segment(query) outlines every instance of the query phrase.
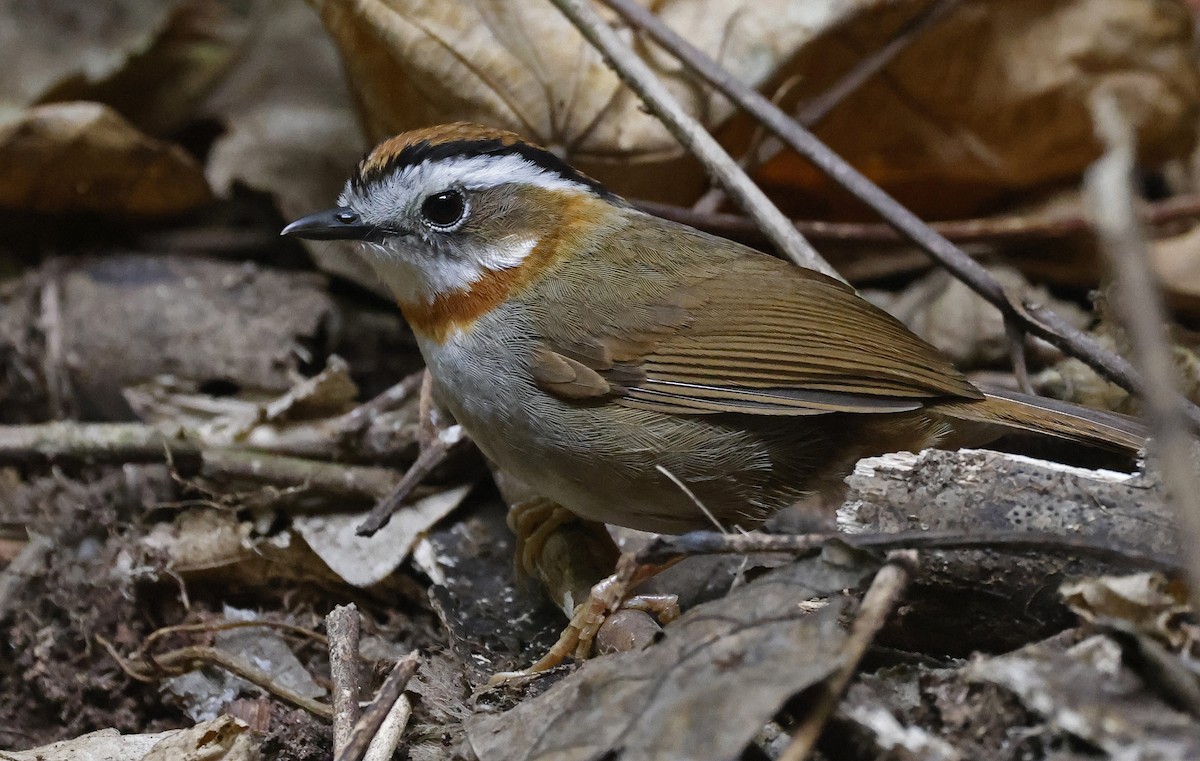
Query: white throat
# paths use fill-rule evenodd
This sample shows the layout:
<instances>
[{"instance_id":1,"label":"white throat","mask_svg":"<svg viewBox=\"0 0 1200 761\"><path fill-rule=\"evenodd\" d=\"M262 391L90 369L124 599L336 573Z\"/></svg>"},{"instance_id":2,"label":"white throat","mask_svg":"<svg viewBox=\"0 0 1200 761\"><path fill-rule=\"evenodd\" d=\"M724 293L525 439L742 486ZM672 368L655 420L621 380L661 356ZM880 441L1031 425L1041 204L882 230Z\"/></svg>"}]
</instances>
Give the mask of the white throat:
<instances>
[{"instance_id":1,"label":"white throat","mask_svg":"<svg viewBox=\"0 0 1200 761\"><path fill-rule=\"evenodd\" d=\"M500 271L516 267L523 263L539 242L533 238L514 238L480 250L475 250L468 256L455 252L441 252L434 255L414 244L412 250L397 249L399 242L388 245L368 243L363 252L384 283L400 303L417 304L430 304L439 296L468 290L490 272Z\"/></svg>"}]
</instances>

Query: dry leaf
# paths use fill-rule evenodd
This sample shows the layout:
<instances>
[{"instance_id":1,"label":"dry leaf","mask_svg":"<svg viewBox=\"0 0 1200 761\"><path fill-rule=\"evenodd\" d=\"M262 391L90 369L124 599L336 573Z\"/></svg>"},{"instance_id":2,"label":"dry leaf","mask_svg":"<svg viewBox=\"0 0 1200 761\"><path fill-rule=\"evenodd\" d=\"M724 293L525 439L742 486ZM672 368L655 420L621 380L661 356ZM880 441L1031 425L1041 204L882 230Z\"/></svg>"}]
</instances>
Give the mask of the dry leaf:
<instances>
[{"instance_id":1,"label":"dry leaf","mask_svg":"<svg viewBox=\"0 0 1200 761\"><path fill-rule=\"evenodd\" d=\"M36 2L5 0L0 6L0 84L0 117L41 101L52 90L69 82L95 83L113 76L125 66L130 58L148 49L167 26L172 14L189 0L100 0L82 3L75 0L40 0Z\"/></svg>"},{"instance_id":2,"label":"dry leaf","mask_svg":"<svg viewBox=\"0 0 1200 761\"><path fill-rule=\"evenodd\" d=\"M315 699L324 697L328 691L319 685L293 652L279 631L268 627L238 627L215 632L212 647L235 661L250 665L269 675L272 682L306 698ZM213 720L224 712L230 703L240 695L261 695L264 690L223 669L198 669L164 680L164 688L179 698L187 715L194 721ZM223 616L226 622L243 622L262 620L256 612L224 605Z\"/></svg>"},{"instance_id":3,"label":"dry leaf","mask_svg":"<svg viewBox=\"0 0 1200 761\"><path fill-rule=\"evenodd\" d=\"M1173 310L1194 318L1200 314L1200 226L1196 226L1186 232L1175 236L1154 241L1150 253L1151 262Z\"/></svg>"},{"instance_id":4,"label":"dry leaf","mask_svg":"<svg viewBox=\"0 0 1200 761\"><path fill-rule=\"evenodd\" d=\"M100 104L79 102L33 107L0 124L0 207L12 210L57 213L84 212L147 216L179 214L211 202L211 194L198 163L178 146L147 137L111 109Z\"/></svg>"},{"instance_id":5,"label":"dry leaf","mask_svg":"<svg viewBox=\"0 0 1200 761\"><path fill-rule=\"evenodd\" d=\"M903 322L912 330L946 354L960 367L968 368L993 365L1010 360L1009 342L1002 315L997 308L982 299L962 282L943 270L936 270L897 294L868 294L871 301L884 308ZM1090 320L1090 316L1074 304L1055 300L1044 288L1034 287L1016 270L1009 267L993 266L987 269L1006 291L1022 302L1030 300L1051 307L1076 328L1083 328ZM1031 341L1034 346L1045 347L1047 355L1055 350L1043 343Z\"/></svg>"},{"instance_id":6,"label":"dry leaf","mask_svg":"<svg viewBox=\"0 0 1200 761\"><path fill-rule=\"evenodd\" d=\"M845 634L837 620L846 607L839 591L858 585L873 568L838 567L816 557L776 570L716 601L698 606L664 629L663 639L641 652L605 656L585 663L577 671L534 699L527 700L506 713L475 716L466 727L470 744L481 761L539 759L566 761L618 756L629 761L655 759L723 760L736 757L788 697L823 680L837 667ZM804 606L811 598L830 598L824 606Z\"/></svg>"},{"instance_id":7,"label":"dry leaf","mask_svg":"<svg viewBox=\"0 0 1200 761\"><path fill-rule=\"evenodd\" d=\"M356 119L337 55L314 12L302 3L291 0L254 0L251 13L252 43L207 102L203 110L226 125L226 131L211 148L206 174L219 195L228 195L237 183L272 195L284 219L292 219L331 206L367 146ZM387 296L370 266L347 244L335 242L304 242L319 268Z\"/></svg>"},{"instance_id":8,"label":"dry leaf","mask_svg":"<svg viewBox=\"0 0 1200 761\"><path fill-rule=\"evenodd\" d=\"M990 1L960 3L949 17L920 34L893 62L840 103L815 131L832 149L922 215L946 218L977 212L985 202L1057 181L1072 181L1100 154L1088 106L1097 92L1116 92L1137 133L1137 145L1146 164L1189 155L1197 131L1200 79L1193 53L1191 12L1178 0L1047 0L1042 2ZM910 1L877 6L803 49L776 78L799 74L801 81L783 102L786 107L822 92L871 52L879 49L927 3ZM829 198L831 183L804 161L782 154L759 174L770 185L786 185L812 215L814 199ZM739 119L737 144L744 143L753 127L747 119Z\"/></svg>"},{"instance_id":9,"label":"dry leaf","mask_svg":"<svg viewBox=\"0 0 1200 761\"><path fill-rule=\"evenodd\" d=\"M974 661L967 669L970 678L1002 685L1015 693L1029 709L1045 717L1049 724L1094 746L1113 759L1154 759L1158 761L1186 761L1200 757L1200 723L1159 701L1136 676L1121 664L1121 649L1109 639L1097 636L1084 641L1064 652L1039 644L1030 645L1010 655Z\"/></svg>"},{"instance_id":10,"label":"dry leaf","mask_svg":"<svg viewBox=\"0 0 1200 761\"><path fill-rule=\"evenodd\" d=\"M182 127L195 116L197 106L226 72L248 34L247 21L232 10L233 4L214 0L187 0L174 6L165 23L148 45L131 49L119 68L99 80L79 74L59 82L41 97L42 102L83 100L101 102L112 107L140 129L154 135L168 134ZM61 27L56 27L59 34L53 49L57 51L72 50L62 38ZM93 5L129 5L128 0L107 0ZM105 30L77 30L77 34L103 35ZM46 15L38 14L38 22L45 23ZM79 42L96 44L100 40L88 39Z\"/></svg>"},{"instance_id":11,"label":"dry leaf","mask_svg":"<svg viewBox=\"0 0 1200 761\"><path fill-rule=\"evenodd\" d=\"M406 559L416 542L436 523L457 508L471 488L467 485L443 491L402 507L383 528L371 537L360 537L355 532L370 512L298 516L292 521L295 530L334 573L351 585L365 587L375 584L387 577Z\"/></svg>"},{"instance_id":12,"label":"dry leaf","mask_svg":"<svg viewBox=\"0 0 1200 761\"><path fill-rule=\"evenodd\" d=\"M1169 580L1161 574L1146 572L1122 576L1109 576L1090 578L1064 584L1058 589L1067 605L1084 620L1093 623L1108 619L1126 622L1139 632L1149 635L1178 652L1190 649L1197 636L1196 626L1187 622L1191 616L1187 601L1187 589L1181 582Z\"/></svg>"},{"instance_id":13,"label":"dry leaf","mask_svg":"<svg viewBox=\"0 0 1200 761\"><path fill-rule=\"evenodd\" d=\"M680 160L682 151L660 122L648 113L568 21L549 4L492 0L433 1L429 0L311 0L338 44L369 136L373 141L410 128L448 121L473 120L511 129L556 151L622 193L665 200L682 198L703 188L703 175L691 160ZM757 88L802 45L865 8L889 4L878 0L857 0L853 2L760 0L751 3L722 0L668 0L654 3L654 11L691 42L719 60L737 78ZM712 128L733 113L730 104L690 77L676 60L639 40L635 45L686 109Z\"/></svg>"},{"instance_id":14,"label":"dry leaf","mask_svg":"<svg viewBox=\"0 0 1200 761\"><path fill-rule=\"evenodd\" d=\"M180 729L151 734L137 734L121 735L117 729L105 729L25 751L0 751L0 761L255 761L260 758L258 747L246 724L228 716L224 716L186 729Z\"/></svg>"}]
</instances>

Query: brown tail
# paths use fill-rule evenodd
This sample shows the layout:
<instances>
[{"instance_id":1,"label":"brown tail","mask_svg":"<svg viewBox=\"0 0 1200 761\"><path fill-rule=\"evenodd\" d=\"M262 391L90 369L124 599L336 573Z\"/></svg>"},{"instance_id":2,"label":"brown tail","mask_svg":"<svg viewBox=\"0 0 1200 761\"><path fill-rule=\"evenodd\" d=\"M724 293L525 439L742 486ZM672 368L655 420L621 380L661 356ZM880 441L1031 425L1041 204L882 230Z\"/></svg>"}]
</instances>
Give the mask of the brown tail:
<instances>
[{"instance_id":1,"label":"brown tail","mask_svg":"<svg viewBox=\"0 0 1200 761\"><path fill-rule=\"evenodd\" d=\"M1145 444L1147 432L1143 425L1135 419L1121 414L1087 408L1062 401L993 388L984 388L985 399L971 402L957 402L938 405L936 409L946 415L953 422L962 421L1053 436L1087 445L1136 453Z\"/></svg>"}]
</instances>

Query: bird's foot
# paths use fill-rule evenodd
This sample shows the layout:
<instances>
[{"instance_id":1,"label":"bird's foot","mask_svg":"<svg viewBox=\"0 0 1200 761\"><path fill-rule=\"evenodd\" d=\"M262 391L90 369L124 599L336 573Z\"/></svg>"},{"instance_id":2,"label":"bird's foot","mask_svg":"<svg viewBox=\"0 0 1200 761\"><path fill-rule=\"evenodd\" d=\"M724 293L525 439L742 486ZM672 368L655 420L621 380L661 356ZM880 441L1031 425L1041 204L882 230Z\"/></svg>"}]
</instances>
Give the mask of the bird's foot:
<instances>
[{"instance_id":1,"label":"bird's foot","mask_svg":"<svg viewBox=\"0 0 1200 761\"><path fill-rule=\"evenodd\" d=\"M641 611L652 614L664 625L678 618L680 614L677 596L664 594L632 595L632 589L638 584L662 570L661 566L638 565L628 556L622 556L616 572L593 586L587 600L576 606L570 621L556 642L544 656L524 670L498 673L489 680L489 684L496 684L541 673L562 664L567 658L582 660L591 656L594 643L606 622L612 621L612 613L623 610Z\"/></svg>"},{"instance_id":2,"label":"bird's foot","mask_svg":"<svg viewBox=\"0 0 1200 761\"><path fill-rule=\"evenodd\" d=\"M536 498L514 505L509 511L506 522L516 537L514 561L517 572L531 578L540 578L539 564L546 541L552 534L565 524L578 519L574 514L552 501L544 498Z\"/></svg>"}]
</instances>

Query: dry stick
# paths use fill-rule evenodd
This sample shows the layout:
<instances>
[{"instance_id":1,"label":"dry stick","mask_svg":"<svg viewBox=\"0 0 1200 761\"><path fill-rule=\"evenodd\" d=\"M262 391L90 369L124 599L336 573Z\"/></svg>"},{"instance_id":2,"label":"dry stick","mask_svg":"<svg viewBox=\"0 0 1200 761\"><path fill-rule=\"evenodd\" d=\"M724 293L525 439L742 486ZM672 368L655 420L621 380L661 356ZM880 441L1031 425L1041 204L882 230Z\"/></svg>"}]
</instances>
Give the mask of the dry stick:
<instances>
[{"instance_id":1,"label":"dry stick","mask_svg":"<svg viewBox=\"0 0 1200 761\"><path fill-rule=\"evenodd\" d=\"M405 695L401 695L386 716L375 736L370 743L366 752L363 757L363 761L391 761L411 714L412 704Z\"/></svg>"},{"instance_id":2,"label":"dry stick","mask_svg":"<svg viewBox=\"0 0 1200 761\"><path fill-rule=\"evenodd\" d=\"M827 542L835 541L863 550L885 551L903 549L926 550L974 550L1051 552L1056 554L1073 553L1108 562L1127 564L1173 572L1181 568L1177 558L1159 553L1115 544L1084 536L1020 531L910 531L849 534L838 531L795 535L752 532L737 534L698 531L674 536L658 535L635 555L637 564L651 565L686 556L717 554L784 553L801 556L818 553Z\"/></svg>"},{"instance_id":3,"label":"dry stick","mask_svg":"<svg viewBox=\"0 0 1200 761\"><path fill-rule=\"evenodd\" d=\"M422 370L411 374L399 382L370 400L358 406L337 418L333 427L342 435L360 435L368 428L375 417L398 407L420 388L426 372Z\"/></svg>"},{"instance_id":4,"label":"dry stick","mask_svg":"<svg viewBox=\"0 0 1200 761\"><path fill-rule=\"evenodd\" d=\"M1128 337L1136 364L1143 372L1144 413L1153 439L1152 453L1158 458L1168 501L1173 505L1182 535L1183 556L1187 565L1193 610L1200 610L1200 481L1192 457L1194 442L1183 417L1184 401L1177 391L1177 378L1164 326L1167 318L1163 302L1148 265L1148 246L1134 206L1133 181L1135 161L1135 134L1113 94L1100 94L1091 102L1096 133L1106 146L1106 154L1091 167L1085 176L1085 189L1094 215L1097 234L1112 269L1115 307Z\"/></svg>"},{"instance_id":5,"label":"dry stick","mask_svg":"<svg viewBox=\"0 0 1200 761\"><path fill-rule=\"evenodd\" d=\"M792 742L780 757L779 761L802 761L809 756L829 719L833 714L846 688L856 672L862 658L891 613L895 609L917 566L917 553L910 551L897 551L890 554L886 564L879 570L865 595L842 652L843 659L837 670L820 688L820 693L811 710L794 733Z\"/></svg>"},{"instance_id":6,"label":"dry stick","mask_svg":"<svg viewBox=\"0 0 1200 761\"><path fill-rule=\"evenodd\" d=\"M652 18L642 27L658 43L741 108L752 115L796 152L806 158L838 184L877 212L886 222L927 252L970 288L1001 310L1007 320L1014 320L1027 331L1086 363L1099 373L1127 390L1137 393L1142 383L1139 375L1130 364L1078 329L1057 331L1036 318L1036 314L1009 296L1002 286L981 265L885 192L762 95L736 79L705 53L686 41L657 18ZM1200 407L1187 403L1186 414L1193 424L1200 427ZM567 0L554 0L565 5Z\"/></svg>"},{"instance_id":7,"label":"dry stick","mask_svg":"<svg viewBox=\"0 0 1200 761\"><path fill-rule=\"evenodd\" d=\"M438 466L447 459L451 451L466 440L465 432L460 425L438 430L435 419L436 413L432 393L432 374L426 369L422 374L420 386L419 437L420 450L417 457L398 483L378 502L356 530L358 536L371 537L388 523L391 517L403 504L418 485Z\"/></svg>"},{"instance_id":8,"label":"dry stick","mask_svg":"<svg viewBox=\"0 0 1200 761\"><path fill-rule=\"evenodd\" d=\"M782 253L797 264L841 279L834 269L809 245L790 222L705 129L683 109L649 67L592 8L589 0L550 0L601 54L607 63L688 151L694 154L708 172L755 221Z\"/></svg>"},{"instance_id":9,"label":"dry stick","mask_svg":"<svg viewBox=\"0 0 1200 761\"><path fill-rule=\"evenodd\" d=\"M327 615L325 620L329 641L328 647L333 694L333 731L335 756L343 752L349 740L352 731L360 716L360 706L359 645L361 629L360 617L355 604L337 606Z\"/></svg>"},{"instance_id":10,"label":"dry stick","mask_svg":"<svg viewBox=\"0 0 1200 761\"><path fill-rule=\"evenodd\" d=\"M216 666L236 675L284 701L326 720L332 720L332 713L329 706L302 695L276 681L272 675L241 659L210 646L190 646L149 657L142 663L130 662L121 656L111 642L97 634L95 640L107 650L124 672L133 679L145 682L159 681L164 676L177 675L193 671L206 664Z\"/></svg>"},{"instance_id":11,"label":"dry stick","mask_svg":"<svg viewBox=\"0 0 1200 761\"><path fill-rule=\"evenodd\" d=\"M189 435L168 433L158 428L138 423L106 424L62 422L17 426L0 426L0 463L60 462L95 463L169 462L188 476L198 475L215 480L243 479L262 484L302 487L339 499L376 500L390 492L395 484L396 472L390 468L341 464L273 454L264 451L230 448L203 449Z\"/></svg>"},{"instance_id":12,"label":"dry stick","mask_svg":"<svg viewBox=\"0 0 1200 761\"><path fill-rule=\"evenodd\" d=\"M66 364L64 360L64 345L61 298L63 268L60 259L54 259L47 268L46 279L40 290L40 307L39 326L44 337L46 351L43 361L43 372L46 383L52 417L57 420L66 419L69 404L73 398L66 371Z\"/></svg>"},{"instance_id":13,"label":"dry stick","mask_svg":"<svg viewBox=\"0 0 1200 761\"><path fill-rule=\"evenodd\" d=\"M418 665L418 652L414 651L397 662L369 706L354 727L349 741L341 753L335 755L335 761L360 761L385 720L402 694L409 681L415 673Z\"/></svg>"},{"instance_id":14,"label":"dry stick","mask_svg":"<svg viewBox=\"0 0 1200 761\"><path fill-rule=\"evenodd\" d=\"M1080 214L1064 215L1016 214L928 223L930 227L946 238L961 243L1004 241L1051 241L1091 233L1091 220ZM651 201L637 200L633 204L648 213L715 233L755 240L762 236L752 221L743 215L727 213L700 213L686 207ZM807 239L824 242L852 244L893 244L903 242L908 239L890 225L879 223L833 222L814 220L795 220L794 224ZM1142 204L1142 213L1147 223L1157 226L1200 217L1200 194L1186 194L1167 199Z\"/></svg>"}]
</instances>

